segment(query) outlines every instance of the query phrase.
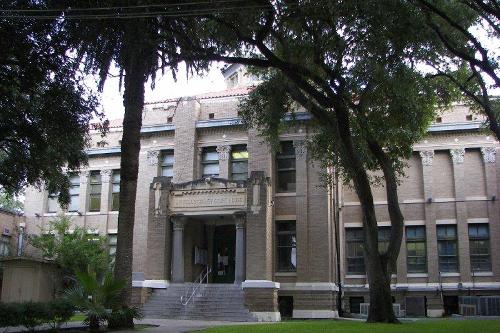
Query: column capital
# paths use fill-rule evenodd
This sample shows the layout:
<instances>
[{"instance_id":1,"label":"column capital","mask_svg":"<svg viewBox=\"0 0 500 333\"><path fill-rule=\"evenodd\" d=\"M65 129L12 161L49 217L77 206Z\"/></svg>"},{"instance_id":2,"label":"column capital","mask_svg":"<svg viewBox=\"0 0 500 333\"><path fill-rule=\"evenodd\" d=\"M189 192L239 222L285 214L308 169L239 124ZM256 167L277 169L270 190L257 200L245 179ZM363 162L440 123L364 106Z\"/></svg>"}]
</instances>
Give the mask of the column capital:
<instances>
[{"instance_id":1,"label":"column capital","mask_svg":"<svg viewBox=\"0 0 500 333\"><path fill-rule=\"evenodd\" d=\"M424 151L420 151L419 153L422 161L422 165L427 166L432 166L434 155L434 150L426 150Z\"/></svg>"},{"instance_id":2,"label":"column capital","mask_svg":"<svg viewBox=\"0 0 500 333\"><path fill-rule=\"evenodd\" d=\"M82 184L86 184L89 176L90 175L90 171L88 170L83 170L85 171L80 171L79 176L80 174L80 183Z\"/></svg>"},{"instance_id":3,"label":"column capital","mask_svg":"<svg viewBox=\"0 0 500 333\"><path fill-rule=\"evenodd\" d=\"M177 214L179 215L172 215L170 218L170 219L173 224L173 230L183 230L186 220L186 216L181 214Z\"/></svg>"},{"instance_id":4,"label":"column capital","mask_svg":"<svg viewBox=\"0 0 500 333\"><path fill-rule=\"evenodd\" d=\"M229 145L218 145L216 148L216 150L218 154L219 161L228 160L231 150L231 146Z\"/></svg>"},{"instance_id":5,"label":"column capital","mask_svg":"<svg viewBox=\"0 0 500 333\"><path fill-rule=\"evenodd\" d=\"M111 177L112 171L111 169L104 169L100 171L101 176L101 180L103 183L107 183L109 182Z\"/></svg>"},{"instance_id":6,"label":"column capital","mask_svg":"<svg viewBox=\"0 0 500 333\"><path fill-rule=\"evenodd\" d=\"M296 157L300 159L304 159L306 157L307 149L307 145L306 141L301 139L302 140L294 140L293 143L295 150Z\"/></svg>"},{"instance_id":7,"label":"column capital","mask_svg":"<svg viewBox=\"0 0 500 333\"><path fill-rule=\"evenodd\" d=\"M496 159L496 148L494 147L482 147L481 150L482 156L483 154L483 159L485 164L490 163L495 163Z\"/></svg>"},{"instance_id":8,"label":"column capital","mask_svg":"<svg viewBox=\"0 0 500 333\"><path fill-rule=\"evenodd\" d=\"M151 151L147 151L146 155L148 163L150 166L154 166L158 165L159 161L159 157L160 151L158 150L149 150Z\"/></svg>"},{"instance_id":9,"label":"column capital","mask_svg":"<svg viewBox=\"0 0 500 333\"><path fill-rule=\"evenodd\" d=\"M242 211L238 212L236 212L233 214L235 222L236 228L236 229L240 229L245 228L246 217L246 213Z\"/></svg>"},{"instance_id":10,"label":"column capital","mask_svg":"<svg viewBox=\"0 0 500 333\"><path fill-rule=\"evenodd\" d=\"M452 157L453 163L454 164L460 164L464 163L465 149L463 148L458 148L454 149L450 149L450 153Z\"/></svg>"}]
</instances>

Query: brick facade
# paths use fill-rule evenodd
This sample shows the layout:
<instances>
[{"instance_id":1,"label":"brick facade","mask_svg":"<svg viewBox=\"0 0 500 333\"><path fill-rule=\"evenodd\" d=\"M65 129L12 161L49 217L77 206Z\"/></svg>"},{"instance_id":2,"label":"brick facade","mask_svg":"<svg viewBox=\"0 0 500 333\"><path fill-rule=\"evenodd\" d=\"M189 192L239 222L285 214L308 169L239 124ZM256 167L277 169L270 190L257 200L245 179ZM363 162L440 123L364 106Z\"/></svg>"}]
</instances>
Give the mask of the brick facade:
<instances>
[{"instance_id":1,"label":"brick facade","mask_svg":"<svg viewBox=\"0 0 500 333\"><path fill-rule=\"evenodd\" d=\"M282 141L292 141L295 149L296 188L294 192L279 193L277 189L275 156L255 130L247 130L242 126L237 113L238 102L249 90L245 88L237 88L224 92L146 104L141 146L134 235L134 285L139 289L133 296L138 302L146 300L150 288L166 288L172 280L172 271L182 265L184 282L194 281L203 267L194 263L197 249L207 249L208 263L216 261L213 238L218 225L236 225L236 215L241 210L230 205L227 193L240 193L240 185L225 181L231 174L231 146L246 145L248 153L248 179L243 186L246 195L244 227L244 269L247 280L243 283L247 305L251 311L272 317L278 310L278 298L293 297L293 317L310 318L337 316L338 290L342 290L342 307L348 313L356 297L363 297L363 302L369 303L365 274L350 274L347 267L346 230L363 226L359 200L350 186L339 184L334 188L326 188L321 176L326 172L310 160L304 142L307 138L307 122L281 137ZM500 212L497 189L500 180L499 145L492 136L480 130L478 120L466 121L468 110L464 105L442 112L440 121L432 126L427 137L416 145L399 188L400 199L407 226L425 226L426 272L408 274L406 239L404 239L393 280L395 302L404 310L406 297L425 297L427 314L433 316L444 313L443 296L500 294L500 260L492 254L500 252ZM103 140L96 134L92 141L88 170L82 171L79 214L71 213L74 223L104 234L115 234L117 226L117 212L111 211L111 180L103 175L100 212L88 212L88 171L99 170L105 173L119 168L119 151L120 127L117 122L106 139L108 145L97 147L97 142ZM471 273L469 234L468 226L477 223L488 224L491 261L491 270ZM437 226L450 224L457 226L458 272L439 273ZM296 270L279 271L276 234L278 221L295 221L296 235ZM29 188L26 193L25 212L28 232L35 233L56 215L47 211L47 192ZM214 147L219 157L219 180L201 180L203 151L205 147ZM385 189L381 186L373 188L379 226L389 226ZM208 208L190 206L185 212L176 207L191 202L188 196L177 202L187 192L199 195L212 192L213 198L204 199ZM165 150L174 150L173 180L161 176L161 156ZM182 227L171 221L182 215L184 220ZM225 200L221 207L213 207L216 200ZM182 247L183 261L176 256ZM341 243L336 245L336 229ZM210 281L216 280L215 271Z\"/></svg>"}]
</instances>

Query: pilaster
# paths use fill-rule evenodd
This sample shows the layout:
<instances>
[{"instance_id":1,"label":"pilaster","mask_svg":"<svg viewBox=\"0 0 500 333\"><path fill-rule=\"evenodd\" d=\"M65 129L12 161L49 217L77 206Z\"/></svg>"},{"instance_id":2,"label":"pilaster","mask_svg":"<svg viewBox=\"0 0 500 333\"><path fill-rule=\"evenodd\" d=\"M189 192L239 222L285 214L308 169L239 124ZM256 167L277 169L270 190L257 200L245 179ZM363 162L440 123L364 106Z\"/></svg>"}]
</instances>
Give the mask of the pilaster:
<instances>
[{"instance_id":1,"label":"pilaster","mask_svg":"<svg viewBox=\"0 0 500 333\"><path fill-rule=\"evenodd\" d=\"M309 198L308 193L308 174L307 151L307 146L305 140L294 140L293 143L295 150L296 161L295 165L296 171L296 224L297 246L297 280L303 282L310 281L311 276L310 271L310 247L314 245L310 243L310 233L308 219L308 202Z\"/></svg>"},{"instance_id":2,"label":"pilaster","mask_svg":"<svg viewBox=\"0 0 500 333\"><path fill-rule=\"evenodd\" d=\"M240 283L245 281L246 275L246 258L245 251L246 247L245 234L245 218L246 214L243 212L239 212L234 214L236 233L235 274L235 283Z\"/></svg>"},{"instance_id":3,"label":"pilaster","mask_svg":"<svg viewBox=\"0 0 500 333\"><path fill-rule=\"evenodd\" d=\"M453 174L455 193L455 200L457 228L458 251L459 261L459 270L462 281L470 281L471 277L470 266L469 243L467 219L467 205L465 201L466 194L465 181L465 165L464 167L465 152L465 148L459 148L457 149L451 149L450 152L453 163Z\"/></svg>"},{"instance_id":4,"label":"pilaster","mask_svg":"<svg viewBox=\"0 0 500 333\"><path fill-rule=\"evenodd\" d=\"M219 164L219 176L220 178L229 179L230 169L230 164L231 146L229 145L220 145L216 147L216 150L218 154Z\"/></svg>"},{"instance_id":5,"label":"pilaster","mask_svg":"<svg viewBox=\"0 0 500 333\"><path fill-rule=\"evenodd\" d=\"M80 172L80 178L79 207L78 211L84 213L87 211L87 202L88 184L89 172L90 171L87 170Z\"/></svg>"},{"instance_id":6,"label":"pilaster","mask_svg":"<svg viewBox=\"0 0 500 333\"><path fill-rule=\"evenodd\" d=\"M437 246L436 224L435 221L436 217L435 208L433 204L433 195L432 191L433 185L433 166L434 150L419 151L422 163L423 176L424 198L426 202L424 210L425 210L426 239L427 249L427 270L429 281L434 282L439 282L439 265L436 256L438 251Z\"/></svg>"},{"instance_id":7,"label":"pilaster","mask_svg":"<svg viewBox=\"0 0 500 333\"><path fill-rule=\"evenodd\" d=\"M101 214L108 214L110 209L111 191L111 187L110 183L112 174L112 170L110 169L104 169L100 171L102 184L101 195L101 208L100 210Z\"/></svg>"}]
</instances>

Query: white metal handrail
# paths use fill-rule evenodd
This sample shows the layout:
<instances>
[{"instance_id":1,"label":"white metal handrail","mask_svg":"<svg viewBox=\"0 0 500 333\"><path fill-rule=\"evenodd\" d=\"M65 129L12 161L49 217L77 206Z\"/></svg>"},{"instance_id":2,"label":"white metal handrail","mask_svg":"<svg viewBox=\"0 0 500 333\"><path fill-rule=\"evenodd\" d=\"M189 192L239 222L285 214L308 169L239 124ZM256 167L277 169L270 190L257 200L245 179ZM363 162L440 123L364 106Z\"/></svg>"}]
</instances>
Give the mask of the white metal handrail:
<instances>
[{"instance_id":1,"label":"white metal handrail","mask_svg":"<svg viewBox=\"0 0 500 333\"><path fill-rule=\"evenodd\" d=\"M198 290L203 283L208 283L208 277L211 272L211 268L207 266L206 267L200 274L193 284L191 290L189 297L187 297L187 294L182 296L180 300L182 305L185 306L191 301Z\"/></svg>"}]
</instances>

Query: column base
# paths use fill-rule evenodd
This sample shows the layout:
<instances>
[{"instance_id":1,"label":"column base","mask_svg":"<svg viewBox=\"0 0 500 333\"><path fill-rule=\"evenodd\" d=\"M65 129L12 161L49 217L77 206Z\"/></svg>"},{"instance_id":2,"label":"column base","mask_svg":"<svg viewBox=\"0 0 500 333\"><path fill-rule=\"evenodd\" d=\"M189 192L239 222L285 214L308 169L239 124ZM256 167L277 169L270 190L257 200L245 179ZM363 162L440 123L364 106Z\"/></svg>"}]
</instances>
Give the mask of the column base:
<instances>
[{"instance_id":1,"label":"column base","mask_svg":"<svg viewBox=\"0 0 500 333\"><path fill-rule=\"evenodd\" d=\"M436 318L443 317L444 313L444 310L442 309L427 309L427 317Z\"/></svg>"},{"instance_id":2,"label":"column base","mask_svg":"<svg viewBox=\"0 0 500 333\"><path fill-rule=\"evenodd\" d=\"M279 322L281 321L281 317L280 312L251 312L252 315L260 322Z\"/></svg>"},{"instance_id":3,"label":"column base","mask_svg":"<svg viewBox=\"0 0 500 333\"><path fill-rule=\"evenodd\" d=\"M137 281L132 281L132 287L143 288L161 289L165 289L169 287L170 281L166 280L135 280Z\"/></svg>"},{"instance_id":4,"label":"column base","mask_svg":"<svg viewBox=\"0 0 500 333\"><path fill-rule=\"evenodd\" d=\"M339 317L338 312L339 311L327 310L293 310L293 318L302 319L332 319L337 318Z\"/></svg>"}]
</instances>

